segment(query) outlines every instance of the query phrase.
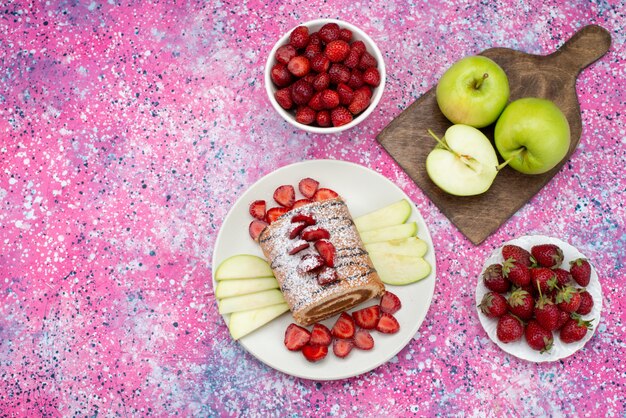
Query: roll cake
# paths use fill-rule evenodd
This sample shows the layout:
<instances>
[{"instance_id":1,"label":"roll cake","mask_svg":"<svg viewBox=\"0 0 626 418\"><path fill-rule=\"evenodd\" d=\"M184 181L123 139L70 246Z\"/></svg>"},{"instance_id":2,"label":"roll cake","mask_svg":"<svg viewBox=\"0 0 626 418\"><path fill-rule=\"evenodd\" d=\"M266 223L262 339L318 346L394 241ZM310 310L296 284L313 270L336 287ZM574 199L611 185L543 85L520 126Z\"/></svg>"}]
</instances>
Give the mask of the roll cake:
<instances>
[{"instance_id":1,"label":"roll cake","mask_svg":"<svg viewBox=\"0 0 626 418\"><path fill-rule=\"evenodd\" d=\"M302 326L310 325L347 310L374 297L382 295L385 289L360 238L345 202L340 197L308 204L292 210L281 216L263 230L259 236L259 244L265 256L268 260L295 321Z\"/></svg>"}]
</instances>

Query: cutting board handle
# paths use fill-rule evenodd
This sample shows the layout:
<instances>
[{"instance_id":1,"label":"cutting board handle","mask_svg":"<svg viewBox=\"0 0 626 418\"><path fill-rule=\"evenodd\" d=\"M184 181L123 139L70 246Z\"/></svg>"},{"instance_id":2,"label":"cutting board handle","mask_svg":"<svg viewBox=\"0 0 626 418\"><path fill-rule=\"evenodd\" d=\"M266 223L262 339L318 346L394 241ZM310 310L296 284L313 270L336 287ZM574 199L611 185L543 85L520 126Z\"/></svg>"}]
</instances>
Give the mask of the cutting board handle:
<instances>
[{"instance_id":1,"label":"cutting board handle","mask_svg":"<svg viewBox=\"0 0 626 418\"><path fill-rule=\"evenodd\" d=\"M583 69L602 57L609 49L611 44L611 36L607 30L597 25L587 25L577 32L568 40L555 52L548 57L555 62L561 68L572 70L575 76Z\"/></svg>"}]
</instances>

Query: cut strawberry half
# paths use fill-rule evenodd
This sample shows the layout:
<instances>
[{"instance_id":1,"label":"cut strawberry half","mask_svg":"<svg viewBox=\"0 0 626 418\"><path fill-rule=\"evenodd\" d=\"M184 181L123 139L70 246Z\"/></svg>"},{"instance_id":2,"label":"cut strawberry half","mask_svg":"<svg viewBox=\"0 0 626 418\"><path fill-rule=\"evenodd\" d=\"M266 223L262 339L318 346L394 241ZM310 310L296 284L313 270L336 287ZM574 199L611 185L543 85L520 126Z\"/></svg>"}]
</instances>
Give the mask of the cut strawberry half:
<instances>
[{"instance_id":1,"label":"cut strawberry half","mask_svg":"<svg viewBox=\"0 0 626 418\"><path fill-rule=\"evenodd\" d=\"M302 258L297 268L300 273L307 273L312 272L318 269L324 265L324 260L319 255L311 254L305 254Z\"/></svg>"},{"instance_id":2,"label":"cut strawberry half","mask_svg":"<svg viewBox=\"0 0 626 418\"><path fill-rule=\"evenodd\" d=\"M331 199L336 198L339 196L336 192L330 189L326 188L319 188L313 197L314 201L318 202Z\"/></svg>"},{"instance_id":3,"label":"cut strawberry half","mask_svg":"<svg viewBox=\"0 0 626 418\"><path fill-rule=\"evenodd\" d=\"M328 346L322 345L313 345L307 344L302 348L302 352L304 356L308 361L312 362L316 362L321 360L327 356L328 350Z\"/></svg>"},{"instance_id":4,"label":"cut strawberry half","mask_svg":"<svg viewBox=\"0 0 626 418\"><path fill-rule=\"evenodd\" d=\"M294 239L299 236L302 231L307 225L303 222L300 222L292 224L291 228L289 232L289 237L290 239Z\"/></svg>"},{"instance_id":5,"label":"cut strawberry half","mask_svg":"<svg viewBox=\"0 0 626 418\"><path fill-rule=\"evenodd\" d=\"M259 220L265 220L266 210L266 204L265 200L257 200L253 202L252 202L249 208L249 212L252 217Z\"/></svg>"},{"instance_id":6,"label":"cut strawberry half","mask_svg":"<svg viewBox=\"0 0 626 418\"><path fill-rule=\"evenodd\" d=\"M317 274L317 280L318 284L322 286L336 282L338 278L336 270L333 268L327 267L323 267L321 271Z\"/></svg>"},{"instance_id":7,"label":"cut strawberry half","mask_svg":"<svg viewBox=\"0 0 626 418\"><path fill-rule=\"evenodd\" d=\"M380 304L381 311L389 314L393 314L397 312L401 307L401 302L398 296L388 291L387 290L381 299Z\"/></svg>"},{"instance_id":8,"label":"cut strawberry half","mask_svg":"<svg viewBox=\"0 0 626 418\"><path fill-rule=\"evenodd\" d=\"M320 323L315 323L311 331L311 337L309 341L309 345L322 345L329 346L332 341L332 336L330 330L324 325Z\"/></svg>"},{"instance_id":9,"label":"cut strawberry half","mask_svg":"<svg viewBox=\"0 0 626 418\"><path fill-rule=\"evenodd\" d=\"M334 267L334 263L335 255L336 251L334 245L329 241L325 239L320 239L314 243L316 249L321 256L324 260L326 266L330 267Z\"/></svg>"},{"instance_id":10,"label":"cut strawberry half","mask_svg":"<svg viewBox=\"0 0 626 418\"><path fill-rule=\"evenodd\" d=\"M310 245L309 243L303 240L297 240L293 245L288 251L289 256L290 255L294 255L303 250L309 247Z\"/></svg>"},{"instance_id":11,"label":"cut strawberry half","mask_svg":"<svg viewBox=\"0 0 626 418\"><path fill-rule=\"evenodd\" d=\"M333 344L333 352L337 357L341 358L345 358L351 351L354 346L353 340L349 339L334 339Z\"/></svg>"},{"instance_id":12,"label":"cut strawberry half","mask_svg":"<svg viewBox=\"0 0 626 418\"><path fill-rule=\"evenodd\" d=\"M353 337L355 332L355 324L353 319L350 315L345 312L342 312L331 330L331 334L336 338L349 339Z\"/></svg>"},{"instance_id":13,"label":"cut strawberry half","mask_svg":"<svg viewBox=\"0 0 626 418\"><path fill-rule=\"evenodd\" d=\"M293 351L297 351L303 348L310 340L311 334L308 330L292 322L287 328L285 332L284 343L288 350Z\"/></svg>"},{"instance_id":14,"label":"cut strawberry half","mask_svg":"<svg viewBox=\"0 0 626 418\"><path fill-rule=\"evenodd\" d=\"M375 329L379 319L380 315L380 305L374 305L369 307L361 309L352 313L352 316L356 324L360 327L367 330Z\"/></svg>"},{"instance_id":15,"label":"cut strawberry half","mask_svg":"<svg viewBox=\"0 0 626 418\"><path fill-rule=\"evenodd\" d=\"M370 333L365 329L360 329L355 332L353 339L355 346L360 349L365 350L371 350L374 346L374 340Z\"/></svg>"},{"instance_id":16,"label":"cut strawberry half","mask_svg":"<svg viewBox=\"0 0 626 418\"><path fill-rule=\"evenodd\" d=\"M268 210L266 214L266 222L270 224L272 223L281 216L288 212L290 210L289 208L281 207L273 207Z\"/></svg>"},{"instance_id":17,"label":"cut strawberry half","mask_svg":"<svg viewBox=\"0 0 626 418\"><path fill-rule=\"evenodd\" d=\"M301 180L298 185L298 188L301 194L307 198L313 198L313 197L317 191L319 186L319 182L311 178L305 178Z\"/></svg>"},{"instance_id":18,"label":"cut strawberry half","mask_svg":"<svg viewBox=\"0 0 626 418\"><path fill-rule=\"evenodd\" d=\"M291 220L292 223L301 222L303 222L310 226L316 224L316 220L311 216L307 214L301 213L294 215Z\"/></svg>"},{"instance_id":19,"label":"cut strawberry half","mask_svg":"<svg viewBox=\"0 0 626 418\"><path fill-rule=\"evenodd\" d=\"M253 240L258 241L258 239L261 233L268 225L267 223L261 220L255 219L249 225L249 233Z\"/></svg>"},{"instance_id":20,"label":"cut strawberry half","mask_svg":"<svg viewBox=\"0 0 626 418\"><path fill-rule=\"evenodd\" d=\"M295 201L295 191L292 185L280 185L275 191L273 195L274 200L283 207L290 208L292 207Z\"/></svg>"},{"instance_id":21,"label":"cut strawberry half","mask_svg":"<svg viewBox=\"0 0 626 418\"><path fill-rule=\"evenodd\" d=\"M309 199L300 199L296 201L295 201L293 206L293 210L294 209L304 206L308 204L313 203L313 201Z\"/></svg>"},{"instance_id":22,"label":"cut strawberry half","mask_svg":"<svg viewBox=\"0 0 626 418\"><path fill-rule=\"evenodd\" d=\"M330 238L330 234L326 229L322 228L314 228L308 227L302 231L301 238L307 241L316 241L322 239L326 239Z\"/></svg>"},{"instance_id":23,"label":"cut strawberry half","mask_svg":"<svg viewBox=\"0 0 626 418\"><path fill-rule=\"evenodd\" d=\"M383 333L389 334L393 334L399 331L400 326L398 322L394 316L388 313L383 312L380 317L378 323L376 327L377 330Z\"/></svg>"}]
</instances>

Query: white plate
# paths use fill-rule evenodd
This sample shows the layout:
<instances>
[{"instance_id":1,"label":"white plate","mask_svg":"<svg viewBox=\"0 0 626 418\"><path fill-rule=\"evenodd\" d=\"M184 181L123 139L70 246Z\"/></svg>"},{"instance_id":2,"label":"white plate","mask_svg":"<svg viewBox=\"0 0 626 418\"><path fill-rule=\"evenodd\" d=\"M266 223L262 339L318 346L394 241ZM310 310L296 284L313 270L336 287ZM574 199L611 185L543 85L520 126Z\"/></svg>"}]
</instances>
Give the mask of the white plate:
<instances>
[{"instance_id":1,"label":"white plate","mask_svg":"<svg viewBox=\"0 0 626 418\"><path fill-rule=\"evenodd\" d=\"M418 223L418 236L427 243L429 249L425 257L432 267L430 275L419 282L404 286L386 286L390 291L398 295L403 305L402 309L394 315L400 323L400 331L392 336L373 331L375 346L371 351L354 350L344 359L336 358L330 346L328 357L317 363L309 363L300 352L290 352L284 346L283 341L286 328L293 320L289 312L239 340L241 345L255 357L272 368L293 376L317 380L336 380L355 376L371 370L389 360L408 344L421 325L430 306L435 286L436 264L432 241L426 225L419 211L405 193L385 177L360 165L334 160L313 160L282 167L259 180L239 198L226 217L218 235L212 260L213 272L224 259L235 254L253 254L263 257L263 253L247 232L251 218L248 212L250 202L259 199L265 199L271 208L273 191L280 185L291 184L297 189L297 184L302 178L311 177L319 181L321 187L327 187L337 192L345 201L354 218L405 198L411 203L413 210L410 220ZM322 322L330 328L336 320L336 316ZM356 309L377 303L376 299L360 305ZM212 282L215 288L215 277Z\"/></svg>"},{"instance_id":2,"label":"white plate","mask_svg":"<svg viewBox=\"0 0 626 418\"><path fill-rule=\"evenodd\" d=\"M561 341L558 335L558 331L554 332L554 342L553 347L550 351L543 354L530 348L527 344L523 336L521 340L511 343L502 343L496 336L497 320L486 316L477 308L478 315L481 323L491 340L506 352L524 360L535 362L549 362L565 358L573 354L584 346L592 337L599 323L602 306L602 293L596 270L590 260L591 270L591 279L589 284L586 288L593 298L594 304L592 311L587 315L582 317L586 320L593 319L592 326L583 339L577 342L566 344ZM504 262L500 249L505 245L510 244L519 246L528 250L534 245L551 243L557 245L562 249L564 256L562 268L569 270L569 262L579 258L587 258L575 248L568 243L556 238L538 235L523 236L507 242L492 252L491 256L486 260L478 280L478 284L476 288L476 305L479 305L485 293L489 291L485 286L481 276L489 265Z\"/></svg>"}]
</instances>

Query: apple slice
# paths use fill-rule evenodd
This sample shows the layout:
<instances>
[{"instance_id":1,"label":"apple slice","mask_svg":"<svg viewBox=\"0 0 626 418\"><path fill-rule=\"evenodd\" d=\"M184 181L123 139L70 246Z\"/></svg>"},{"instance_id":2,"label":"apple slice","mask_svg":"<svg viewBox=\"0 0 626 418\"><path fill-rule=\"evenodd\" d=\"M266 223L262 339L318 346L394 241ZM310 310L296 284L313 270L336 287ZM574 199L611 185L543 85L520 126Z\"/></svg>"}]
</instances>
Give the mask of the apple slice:
<instances>
[{"instance_id":1,"label":"apple slice","mask_svg":"<svg viewBox=\"0 0 626 418\"><path fill-rule=\"evenodd\" d=\"M244 295L225 298L218 301L219 313L224 314L260 308L285 302L283 295L279 289L272 289Z\"/></svg>"},{"instance_id":2,"label":"apple slice","mask_svg":"<svg viewBox=\"0 0 626 418\"><path fill-rule=\"evenodd\" d=\"M411 237L407 238L387 241L377 242L365 245L366 249L369 253L388 253L401 255L422 257L426 254L428 247L426 242L417 237Z\"/></svg>"},{"instance_id":3,"label":"apple slice","mask_svg":"<svg viewBox=\"0 0 626 418\"><path fill-rule=\"evenodd\" d=\"M383 228L366 231L360 234L364 244L369 244L377 242L408 238L417 234L417 222L412 222L403 224L391 226Z\"/></svg>"},{"instance_id":4,"label":"apple slice","mask_svg":"<svg viewBox=\"0 0 626 418\"><path fill-rule=\"evenodd\" d=\"M215 277L216 281L264 277L274 276L268 262L258 256L243 254L228 257L220 264L215 272Z\"/></svg>"},{"instance_id":5,"label":"apple slice","mask_svg":"<svg viewBox=\"0 0 626 418\"><path fill-rule=\"evenodd\" d=\"M232 280L226 280L218 282L215 291L215 298L220 299L254 293L266 290L275 289L279 288L279 285L277 281L274 277L267 277L265 278L256 278Z\"/></svg>"},{"instance_id":6,"label":"apple slice","mask_svg":"<svg viewBox=\"0 0 626 418\"><path fill-rule=\"evenodd\" d=\"M394 285L405 285L416 282L423 279L429 275L431 271L431 265L422 257L402 255L390 253L370 253L370 257L381 279L385 284Z\"/></svg>"},{"instance_id":7,"label":"apple slice","mask_svg":"<svg viewBox=\"0 0 626 418\"><path fill-rule=\"evenodd\" d=\"M287 303L280 303L261 308L232 313L230 316L228 325L232 338L237 340L261 327L289 310Z\"/></svg>"},{"instance_id":8,"label":"apple slice","mask_svg":"<svg viewBox=\"0 0 626 418\"><path fill-rule=\"evenodd\" d=\"M363 232L386 227L405 223L411 214L412 210L411 206L405 198L399 201L354 219L355 226L359 232Z\"/></svg>"}]
</instances>

